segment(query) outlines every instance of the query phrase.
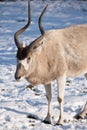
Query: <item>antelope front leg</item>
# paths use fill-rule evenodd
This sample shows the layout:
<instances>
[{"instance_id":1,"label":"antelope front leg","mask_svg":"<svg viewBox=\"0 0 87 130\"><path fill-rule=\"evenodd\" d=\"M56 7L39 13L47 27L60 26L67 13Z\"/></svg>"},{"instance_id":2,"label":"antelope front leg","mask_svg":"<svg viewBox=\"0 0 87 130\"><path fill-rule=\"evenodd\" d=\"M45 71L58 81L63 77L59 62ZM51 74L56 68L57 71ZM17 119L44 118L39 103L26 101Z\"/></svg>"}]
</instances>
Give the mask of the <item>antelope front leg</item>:
<instances>
[{"instance_id":1,"label":"antelope front leg","mask_svg":"<svg viewBox=\"0 0 87 130\"><path fill-rule=\"evenodd\" d=\"M58 86L57 84L58 88L58 100L60 107L60 112L59 119L57 123L57 125L61 124L61 126L64 122L64 112L63 108L64 98L64 89L66 80L66 76L64 74L63 76L58 78L57 82Z\"/></svg>"},{"instance_id":2,"label":"antelope front leg","mask_svg":"<svg viewBox=\"0 0 87 130\"><path fill-rule=\"evenodd\" d=\"M45 86L47 100L48 102L48 112L46 117L44 121L46 123L51 123L54 116L53 114L52 103L51 98L52 100L52 95L51 84Z\"/></svg>"}]
</instances>

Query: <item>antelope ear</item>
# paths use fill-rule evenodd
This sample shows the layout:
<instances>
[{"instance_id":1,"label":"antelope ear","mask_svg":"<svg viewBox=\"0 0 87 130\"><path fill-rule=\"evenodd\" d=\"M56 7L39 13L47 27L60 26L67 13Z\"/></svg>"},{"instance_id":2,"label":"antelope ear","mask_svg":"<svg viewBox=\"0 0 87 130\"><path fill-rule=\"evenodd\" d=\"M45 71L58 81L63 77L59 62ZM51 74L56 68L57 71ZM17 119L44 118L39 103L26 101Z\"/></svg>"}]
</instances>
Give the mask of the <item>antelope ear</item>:
<instances>
[{"instance_id":1,"label":"antelope ear","mask_svg":"<svg viewBox=\"0 0 87 130\"><path fill-rule=\"evenodd\" d=\"M39 45L35 45L33 48L36 53L40 53L43 47L44 42L42 40L41 43Z\"/></svg>"},{"instance_id":2,"label":"antelope ear","mask_svg":"<svg viewBox=\"0 0 87 130\"><path fill-rule=\"evenodd\" d=\"M43 38L40 42L40 43L33 46L33 49L38 53L40 53L43 47L44 49L45 47L45 43L47 42L45 38Z\"/></svg>"},{"instance_id":3,"label":"antelope ear","mask_svg":"<svg viewBox=\"0 0 87 130\"><path fill-rule=\"evenodd\" d=\"M21 46L23 48L27 47L26 46L25 41L22 41Z\"/></svg>"}]
</instances>

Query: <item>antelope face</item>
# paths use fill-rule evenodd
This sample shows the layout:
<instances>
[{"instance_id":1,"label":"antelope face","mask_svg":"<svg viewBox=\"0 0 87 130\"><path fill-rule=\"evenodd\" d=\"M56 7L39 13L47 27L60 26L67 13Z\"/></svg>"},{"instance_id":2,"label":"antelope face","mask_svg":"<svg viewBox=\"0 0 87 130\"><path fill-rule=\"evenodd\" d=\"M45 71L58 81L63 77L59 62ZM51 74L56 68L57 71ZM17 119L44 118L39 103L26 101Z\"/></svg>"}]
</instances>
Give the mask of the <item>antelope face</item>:
<instances>
[{"instance_id":1,"label":"antelope face","mask_svg":"<svg viewBox=\"0 0 87 130\"><path fill-rule=\"evenodd\" d=\"M38 56L40 55L44 45L45 41L46 40L42 37L39 37L38 39L32 42L29 46L23 47L20 49L19 48L16 56L17 58L17 66L15 75L15 79L18 80L29 77L31 73L35 72L35 71L37 68L38 64L40 60Z\"/></svg>"},{"instance_id":2,"label":"antelope face","mask_svg":"<svg viewBox=\"0 0 87 130\"><path fill-rule=\"evenodd\" d=\"M15 77L16 80L20 80L20 79L29 77L29 76L34 70L36 66L36 59L35 57L37 56L35 56L37 51L36 50L40 50L38 52L39 52L41 51L41 47L38 46L42 45L42 42L38 43L38 45L34 45L36 42L36 40L33 42L32 43L33 46L32 47L30 46L26 46L21 44L18 38L20 34L24 32L29 26L31 22L31 18L30 7L30 1L28 1L28 21L26 25L19 30L14 34L14 40L16 45L18 49L17 56L16 55L17 59L17 66L16 70ZM42 17L47 7L47 5L42 12L39 18L39 21L38 22L41 34L43 35L45 32L41 24ZM35 51L34 53L34 49ZM31 48L33 49L30 49Z\"/></svg>"},{"instance_id":3,"label":"antelope face","mask_svg":"<svg viewBox=\"0 0 87 130\"><path fill-rule=\"evenodd\" d=\"M30 57L26 57L28 56L27 48L26 47L24 48L18 49L17 56L16 54L17 62L17 66L15 75L15 79L18 80L19 80L26 77L27 73L29 69L29 65Z\"/></svg>"},{"instance_id":4,"label":"antelope face","mask_svg":"<svg viewBox=\"0 0 87 130\"><path fill-rule=\"evenodd\" d=\"M24 48L18 50L16 57L17 57L17 66L15 75L15 79L18 80L25 78L27 78L29 75L34 69L33 65L34 67L35 65L34 63L34 66L32 61L34 61L34 57L33 59L31 52L29 50L28 46Z\"/></svg>"}]
</instances>

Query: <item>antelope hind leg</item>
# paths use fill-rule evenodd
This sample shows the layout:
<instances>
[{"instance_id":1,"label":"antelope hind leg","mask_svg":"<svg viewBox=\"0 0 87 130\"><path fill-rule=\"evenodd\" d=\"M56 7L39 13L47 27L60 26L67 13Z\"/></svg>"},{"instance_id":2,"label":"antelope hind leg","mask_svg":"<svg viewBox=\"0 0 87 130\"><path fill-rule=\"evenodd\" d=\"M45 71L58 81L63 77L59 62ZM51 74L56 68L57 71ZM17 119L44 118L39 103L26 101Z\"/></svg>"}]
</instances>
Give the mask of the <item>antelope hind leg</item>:
<instances>
[{"instance_id":1,"label":"antelope hind leg","mask_svg":"<svg viewBox=\"0 0 87 130\"><path fill-rule=\"evenodd\" d=\"M60 108L60 112L59 119L56 124L57 125L63 125L64 123L64 119L65 121L64 116L63 104L64 102L64 89L66 81L66 75L64 73L64 75L58 78L57 82L58 86L57 84L58 88L58 100Z\"/></svg>"}]
</instances>

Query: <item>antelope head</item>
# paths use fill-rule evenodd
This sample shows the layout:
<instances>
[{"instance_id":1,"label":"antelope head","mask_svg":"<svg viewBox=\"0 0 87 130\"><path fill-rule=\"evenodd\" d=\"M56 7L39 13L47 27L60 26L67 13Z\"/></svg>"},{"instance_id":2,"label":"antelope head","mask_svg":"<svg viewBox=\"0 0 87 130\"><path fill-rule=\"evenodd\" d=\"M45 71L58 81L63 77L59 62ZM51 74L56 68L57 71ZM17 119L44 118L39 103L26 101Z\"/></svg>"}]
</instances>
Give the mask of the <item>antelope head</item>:
<instances>
[{"instance_id":1,"label":"antelope head","mask_svg":"<svg viewBox=\"0 0 87 130\"><path fill-rule=\"evenodd\" d=\"M30 26L31 20L30 4L30 1L28 1L28 21L26 25L19 30L14 34L14 40L16 45L18 49L16 57L17 57L17 66L16 70L15 77L16 80L20 80L20 79L29 77L29 76L34 70L36 66L36 61L35 56L37 52L39 53L41 49L40 49L43 42L42 41L43 38L41 37L43 36L45 32L43 28L41 23L42 17L44 13L45 12L48 5L46 5L46 6L42 12L39 18L38 23L40 31L42 35L34 41L29 44L31 45L25 45L25 44L20 42L18 38L20 35L21 34Z\"/></svg>"}]
</instances>

